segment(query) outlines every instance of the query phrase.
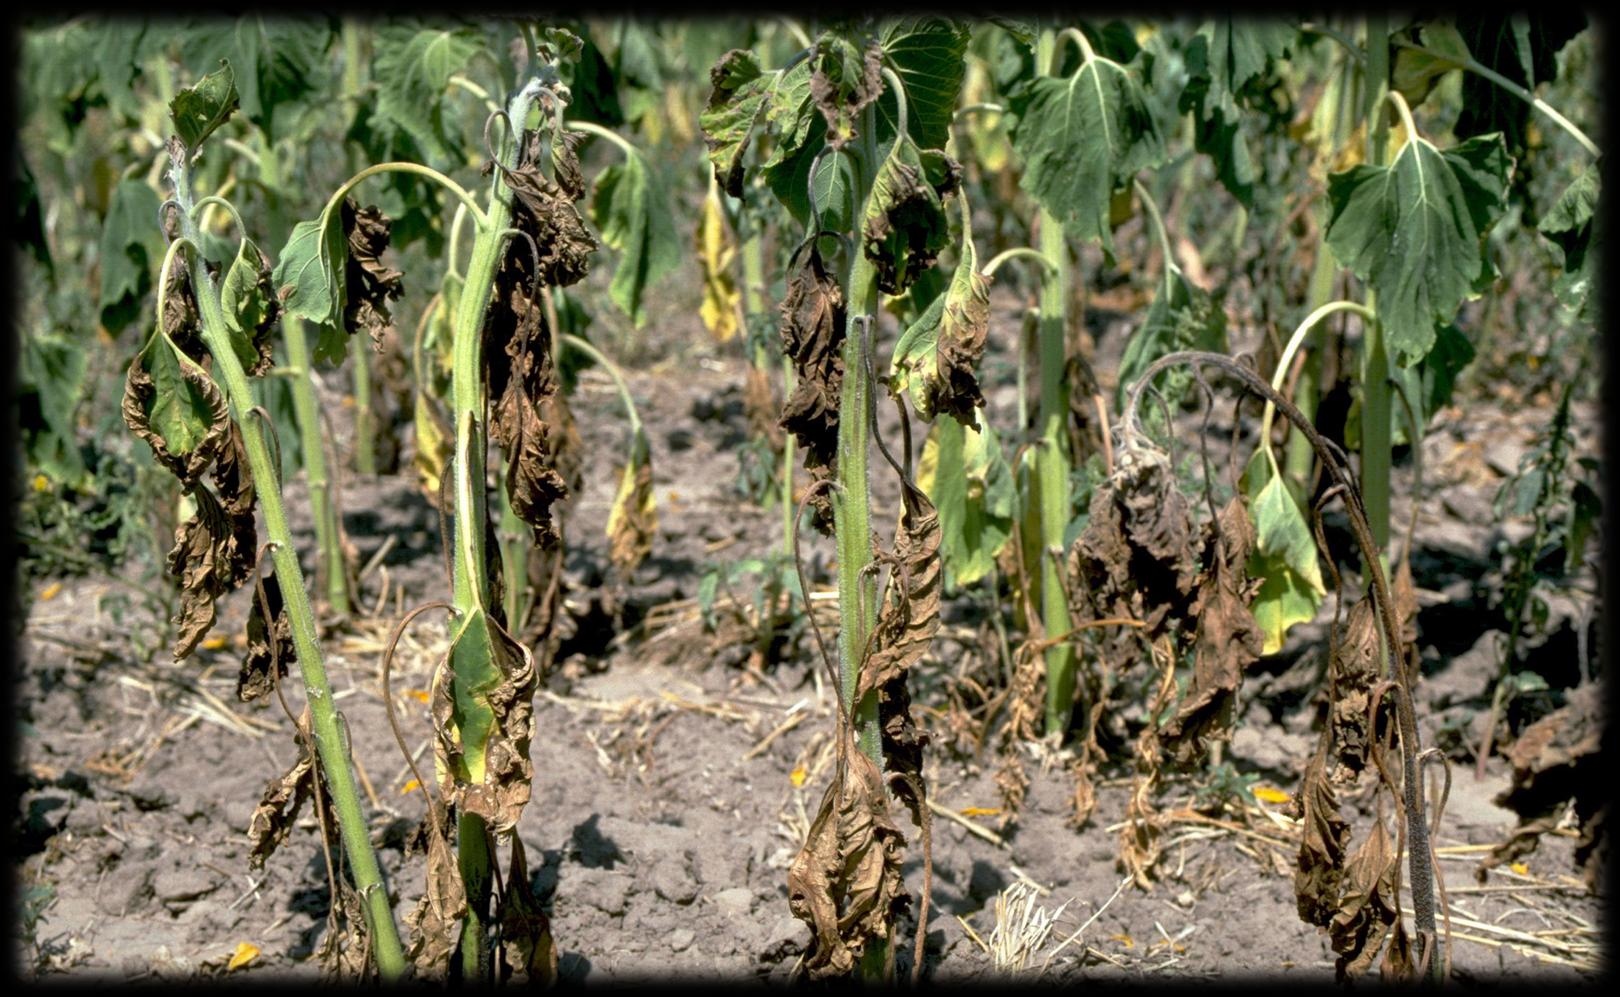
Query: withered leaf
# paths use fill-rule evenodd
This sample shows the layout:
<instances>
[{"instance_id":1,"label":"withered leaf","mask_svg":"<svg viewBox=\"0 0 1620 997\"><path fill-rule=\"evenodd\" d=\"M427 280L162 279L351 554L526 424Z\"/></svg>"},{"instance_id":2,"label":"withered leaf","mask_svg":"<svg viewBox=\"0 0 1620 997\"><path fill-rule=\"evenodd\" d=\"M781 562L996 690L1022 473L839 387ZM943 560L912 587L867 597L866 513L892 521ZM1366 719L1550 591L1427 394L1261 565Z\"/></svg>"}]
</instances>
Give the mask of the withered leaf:
<instances>
[{"instance_id":1,"label":"withered leaf","mask_svg":"<svg viewBox=\"0 0 1620 997\"><path fill-rule=\"evenodd\" d=\"M339 878L338 895L330 906L324 938L315 958L321 967L323 980L356 982L375 975L373 963L370 956L371 946L362 903L358 894L346 880Z\"/></svg>"},{"instance_id":2,"label":"withered leaf","mask_svg":"<svg viewBox=\"0 0 1620 997\"><path fill-rule=\"evenodd\" d=\"M386 301L402 297L401 272L385 266L379 258L389 245L392 221L374 206L360 207L353 198L346 197L341 207L341 222L348 250L345 265L345 303L343 317L345 330L352 333L363 327L369 331L375 348L381 352L383 334L392 321Z\"/></svg>"},{"instance_id":3,"label":"withered leaf","mask_svg":"<svg viewBox=\"0 0 1620 997\"><path fill-rule=\"evenodd\" d=\"M948 225L941 197L958 183L959 170L952 161L938 153L930 161L940 167L938 180L931 175L910 136L901 135L878 170L862 218L862 252L874 264L877 287L887 295L904 294L922 273L932 267L948 239Z\"/></svg>"},{"instance_id":4,"label":"withered leaf","mask_svg":"<svg viewBox=\"0 0 1620 997\"><path fill-rule=\"evenodd\" d=\"M181 582L181 604L173 622L179 627L172 652L177 661L189 655L212 627L216 618L215 600L237 587L251 573L256 547L256 529L251 509L244 514L231 515L224 510L207 487L199 485L190 492L196 504L196 513L176 530L176 542L166 558L167 573Z\"/></svg>"},{"instance_id":5,"label":"withered leaf","mask_svg":"<svg viewBox=\"0 0 1620 997\"><path fill-rule=\"evenodd\" d=\"M794 435L804 452L804 466L817 480L836 474L839 402L844 371L842 349L846 327L845 305L841 288L821 257L818 247L812 246L805 261L789 278L786 296L782 303L780 332L784 353L792 360L797 378L793 392L783 405L780 426ZM829 535L833 522L831 496L822 488L812 500L816 528Z\"/></svg>"},{"instance_id":6,"label":"withered leaf","mask_svg":"<svg viewBox=\"0 0 1620 997\"><path fill-rule=\"evenodd\" d=\"M1369 712L1371 691L1380 681L1380 629L1377 621L1374 600L1364 598L1352 606L1344 625L1330 628L1329 665L1328 673L1331 707L1330 731L1338 763L1350 772L1359 772L1366 767L1375 732L1369 729Z\"/></svg>"},{"instance_id":7,"label":"withered leaf","mask_svg":"<svg viewBox=\"0 0 1620 997\"><path fill-rule=\"evenodd\" d=\"M891 563L891 579L870 636L871 650L862 663L856 684L856 702L872 691L904 678L905 672L921 659L939 628L942 575L939 551L942 534L935 508L925 495L910 492L892 554L880 553L880 559Z\"/></svg>"},{"instance_id":8,"label":"withered leaf","mask_svg":"<svg viewBox=\"0 0 1620 997\"><path fill-rule=\"evenodd\" d=\"M415 967L420 978L441 979L446 976L451 958L460 940L461 924L468 914L467 900L456 857L441 830L449 825L448 810L435 800L420 829L425 832L427 863L426 890L415 908L404 917L410 939L405 954Z\"/></svg>"},{"instance_id":9,"label":"withered leaf","mask_svg":"<svg viewBox=\"0 0 1620 997\"><path fill-rule=\"evenodd\" d=\"M610 544L610 562L621 577L627 577L649 553L658 524L653 492L648 441L643 431L638 428L633 438L631 460L622 472L621 482L610 510L606 531Z\"/></svg>"},{"instance_id":10,"label":"withered leaf","mask_svg":"<svg viewBox=\"0 0 1620 997\"><path fill-rule=\"evenodd\" d=\"M1397 857L1382 819L1375 821L1367 837L1345 864L1337 906L1327 925L1333 949L1339 957L1336 963L1336 976L1342 981L1360 976L1371 967L1390 928L1400 916L1394 895Z\"/></svg>"},{"instance_id":11,"label":"withered leaf","mask_svg":"<svg viewBox=\"0 0 1620 997\"><path fill-rule=\"evenodd\" d=\"M532 129L524 131L517 167L502 174L513 193L511 226L532 236L539 253L539 283L549 287L565 287L576 283L589 273L591 256L598 248L598 242L586 226L575 203L586 189L575 149L584 135L566 132L552 138L550 159L557 179L546 178L542 169L543 149L549 130ZM516 239L508 244L508 259L520 254L525 295L536 271L527 241ZM486 173L493 169L493 164L486 164Z\"/></svg>"},{"instance_id":12,"label":"withered leaf","mask_svg":"<svg viewBox=\"0 0 1620 997\"><path fill-rule=\"evenodd\" d=\"M790 867L788 881L791 913L810 927L812 935L803 966L812 980L852 973L870 940L889 938L896 919L910 903L901 878L903 836L891 817L881 775L873 762L857 751L849 751L840 776L828 787L804 845Z\"/></svg>"},{"instance_id":13,"label":"withered leaf","mask_svg":"<svg viewBox=\"0 0 1620 997\"><path fill-rule=\"evenodd\" d=\"M247 652L238 675L237 694L240 701L249 702L273 692L278 677L286 677L289 665L297 660L292 637L291 621L284 604L277 577L271 575L263 580L265 600L268 604L273 626L268 626L256 590L253 594L247 625Z\"/></svg>"},{"instance_id":14,"label":"withered leaf","mask_svg":"<svg viewBox=\"0 0 1620 997\"><path fill-rule=\"evenodd\" d=\"M1220 513L1217 521L1206 528L1205 565L1191 611L1196 620L1193 682L1175 717L1161 730L1161 741L1180 765L1194 765L1207 755L1207 739L1222 736L1231 729L1234 702L1245 668L1259 658L1264 637L1248 606L1256 586L1247 578L1246 565L1256 535L1241 495L1235 495Z\"/></svg>"},{"instance_id":15,"label":"withered leaf","mask_svg":"<svg viewBox=\"0 0 1620 997\"><path fill-rule=\"evenodd\" d=\"M520 982L546 986L556 982L558 957L549 922L530 883L523 843L515 833L512 837L512 856L504 891L498 901L495 919L500 926L500 938L495 955L498 979L504 984L515 976Z\"/></svg>"},{"instance_id":16,"label":"withered leaf","mask_svg":"<svg viewBox=\"0 0 1620 997\"><path fill-rule=\"evenodd\" d=\"M1294 885L1299 916L1307 923L1328 927L1339 908L1339 898L1350 831L1348 824L1340 815L1333 788L1327 775L1325 754L1319 752L1308 765L1291 805L1293 815L1303 823L1303 835L1295 872Z\"/></svg>"},{"instance_id":17,"label":"withered leaf","mask_svg":"<svg viewBox=\"0 0 1620 997\"><path fill-rule=\"evenodd\" d=\"M1143 637L1150 641L1162 634L1169 620L1187 619L1189 602L1199 570L1201 546L1194 537L1192 517L1185 496L1176 488L1167 457L1151 454L1121 465L1092 495L1088 525L1071 548L1068 565L1076 624L1108 618L1135 618L1144 621Z\"/></svg>"},{"instance_id":18,"label":"withered leaf","mask_svg":"<svg viewBox=\"0 0 1620 997\"><path fill-rule=\"evenodd\" d=\"M270 781L250 820L248 835L251 847L249 859L252 869L262 869L265 862L288 836L306 802L311 797L315 783L315 758L307 748L308 726L301 720L295 740L299 754L298 759L285 774ZM323 777L319 782L325 813L332 814L332 804Z\"/></svg>"},{"instance_id":19,"label":"withered leaf","mask_svg":"<svg viewBox=\"0 0 1620 997\"><path fill-rule=\"evenodd\" d=\"M828 147L837 151L856 136L854 123L864 109L882 93L882 46L873 38L863 50L831 33L826 33L818 41L810 81L810 96L827 123L826 142Z\"/></svg>"}]
</instances>

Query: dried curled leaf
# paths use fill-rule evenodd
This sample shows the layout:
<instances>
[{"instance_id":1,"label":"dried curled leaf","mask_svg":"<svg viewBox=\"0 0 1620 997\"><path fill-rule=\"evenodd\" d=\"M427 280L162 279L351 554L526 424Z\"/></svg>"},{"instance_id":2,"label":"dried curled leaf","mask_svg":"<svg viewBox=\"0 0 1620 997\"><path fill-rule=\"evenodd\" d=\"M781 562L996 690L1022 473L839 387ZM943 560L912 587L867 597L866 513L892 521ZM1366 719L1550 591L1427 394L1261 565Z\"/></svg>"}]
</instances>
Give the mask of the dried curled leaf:
<instances>
[{"instance_id":1,"label":"dried curled leaf","mask_svg":"<svg viewBox=\"0 0 1620 997\"><path fill-rule=\"evenodd\" d=\"M727 51L710 70L711 92L706 105L699 118L714 176L726 193L735 198L742 198L744 176L743 161L754 130L776 87L779 74L764 74L755 55L744 48Z\"/></svg>"},{"instance_id":2,"label":"dried curled leaf","mask_svg":"<svg viewBox=\"0 0 1620 997\"><path fill-rule=\"evenodd\" d=\"M376 975L371 955L371 944L360 896L344 878L337 881L338 896L330 907L323 941L315 957L320 965L323 981L361 982Z\"/></svg>"},{"instance_id":3,"label":"dried curled leaf","mask_svg":"<svg viewBox=\"0 0 1620 997\"><path fill-rule=\"evenodd\" d=\"M650 551L653 537L657 529L657 517L653 491L648 439L638 426L632 444L631 459L625 468L607 521L606 532L610 542L610 561L616 571L626 578Z\"/></svg>"},{"instance_id":4,"label":"dried curled leaf","mask_svg":"<svg viewBox=\"0 0 1620 997\"><path fill-rule=\"evenodd\" d=\"M964 228L961 254L948 286L905 332L895 347L893 369L898 381L908 385L919 414L928 419L945 412L965 426L977 428L976 410L985 404L975 375L986 346L989 320L989 279L977 271L977 258L970 232Z\"/></svg>"},{"instance_id":5,"label":"dried curled leaf","mask_svg":"<svg viewBox=\"0 0 1620 997\"><path fill-rule=\"evenodd\" d=\"M857 702L869 692L904 678L905 672L920 660L940 627L942 576L939 548L942 536L937 513L930 501L919 492L910 492L893 553L881 552L878 559L890 563L892 573L883 604L870 636L871 650L863 660L857 680L855 698Z\"/></svg>"},{"instance_id":6,"label":"dried curled leaf","mask_svg":"<svg viewBox=\"0 0 1620 997\"><path fill-rule=\"evenodd\" d=\"M350 334L363 328L369 331L375 348L381 352L383 334L392 322L386 301L403 296L402 273L384 265L379 258L389 245L392 221L374 206L360 208L354 199L346 197L341 207L341 223L348 253L345 261L343 325Z\"/></svg>"},{"instance_id":7,"label":"dried curled leaf","mask_svg":"<svg viewBox=\"0 0 1620 997\"><path fill-rule=\"evenodd\" d=\"M405 953L422 979L444 979L460 938L462 921L468 916L468 904L456 857L441 829L450 826L448 809L435 799L407 847L408 852L420 847L425 849L427 858L426 889L418 904L404 919L410 940Z\"/></svg>"},{"instance_id":8,"label":"dried curled leaf","mask_svg":"<svg viewBox=\"0 0 1620 997\"><path fill-rule=\"evenodd\" d=\"M263 580L265 600L268 604L273 627L268 625L256 591L252 599L247 626L248 648L238 676L237 693L240 702L250 702L273 692L278 678L287 675L289 664L296 661L296 653L292 640L291 621L284 604L278 581L273 575Z\"/></svg>"},{"instance_id":9,"label":"dried curled leaf","mask_svg":"<svg viewBox=\"0 0 1620 997\"><path fill-rule=\"evenodd\" d=\"M783 406L780 426L795 436L805 455L804 466L816 481L836 475L839 401L844 371L842 349L846 326L845 302L838 281L828 270L817 247L812 246L802 266L790 276L786 296L781 306L781 336L784 351L793 362L796 378L794 390ZM830 533L833 523L831 498L824 488L812 500L815 526L824 534Z\"/></svg>"},{"instance_id":10,"label":"dried curled leaf","mask_svg":"<svg viewBox=\"0 0 1620 997\"><path fill-rule=\"evenodd\" d=\"M930 149L926 162L909 136L900 136L875 176L862 221L862 252L874 265L878 290L891 295L903 294L922 273L934 265L949 236L942 198L959 184L960 167L941 153Z\"/></svg>"},{"instance_id":11,"label":"dried curled leaf","mask_svg":"<svg viewBox=\"0 0 1620 997\"><path fill-rule=\"evenodd\" d=\"M307 723L301 721L295 740L299 753L299 759L280 777L270 780L262 797L251 818L248 833L250 844L249 862L253 869L262 869L266 861L287 837L297 820L304 805L311 797L317 782L315 758L307 747L309 734ZM329 792L322 776L318 781L324 809L328 815L333 813Z\"/></svg>"},{"instance_id":12,"label":"dried curled leaf","mask_svg":"<svg viewBox=\"0 0 1620 997\"><path fill-rule=\"evenodd\" d=\"M1330 631L1328 680L1331 706L1329 729L1324 736L1331 736L1337 762L1349 773L1359 772L1366 767L1375 732L1368 727L1372 688L1380 682L1380 633L1373 599L1365 598L1353 605L1344 624L1335 624Z\"/></svg>"},{"instance_id":13,"label":"dried curled leaf","mask_svg":"<svg viewBox=\"0 0 1620 997\"><path fill-rule=\"evenodd\" d=\"M1332 947L1339 957L1336 962L1336 976L1341 981L1353 979L1370 969L1390 929L1400 919L1395 887L1398 870L1398 857L1382 819L1375 821L1371 831L1347 862L1340 882L1342 892L1328 925Z\"/></svg>"},{"instance_id":14,"label":"dried curled leaf","mask_svg":"<svg viewBox=\"0 0 1620 997\"><path fill-rule=\"evenodd\" d=\"M513 194L511 226L532 236L539 252L539 281L547 287L567 287L583 279L589 272L592 256L600 245L586 226L576 204L586 189L576 150L584 135L568 131L554 136L547 130L533 129L525 130L516 168L502 173ZM529 247L524 240L514 239L508 248L508 259L515 254L523 256L524 273L532 280L534 273ZM555 179L549 178L543 172L545 138L551 135L551 162ZM485 174L493 171L493 163L485 163Z\"/></svg>"},{"instance_id":15,"label":"dried curled leaf","mask_svg":"<svg viewBox=\"0 0 1620 997\"><path fill-rule=\"evenodd\" d=\"M519 837L513 834L511 860L504 890L497 904L495 920L500 926L500 939L495 952L497 978L503 984L513 979L535 985L548 986L557 980L558 957L549 922L532 887L527 868L524 847Z\"/></svg>"},{"instance_id":16,"label":"dried curled leaf","mask_svg":"<svg viewBox=\"0 0 1620 997\"><path fill-rule=\"evenodd\" d=\"M1151 642L1164 632L1170 620L1187 618L1189 603L1199 571L1201 546L1195 539L1193 522L1187 500L1176 487L1167 457L1150 455L1125 463L1093 493L1087 527L1071 548L1067 567L1075 603L1071 608L1077 624L1108 618L1134 618L1144 621L1143 636Z\"/></svg>"},{"instance_id":17,"label":"dried curled leaf","mask_svg":"<svg viewBox=\"0 0 1620 997\"><path fill-rule=\"evenodd\" d=\"M1246 565L1256 534L1241 497L1235 495L1206 531L1204 569L1198 581L1198 593L1190 610L1196 619L1192 683L1177 713L1161 731L1161 741L1179 765L1190 766L1205 758L1208 738L1222 736L1231 729L1233 708L1245 668L1259 658L1264 637L1248 606L1256 585L1247 578Z\"/></svg>"},{"instance_id":18,"label":"dried curled leaf","mask_svg":"<svg viewBox=\"0 0 1620 997\"><path fill-rule=\"evenodd\" d=\"M788 882L791 913L811 928L812 939L802 964L812 981L852 973L871 939L889 939L892 926L910 903L901 878L902 834L892 819L881 775L873 762L857 751L849 751L839 776L828 787L804 845L790 866Z\"/></svg>"},{"instance_id":19,"label":"dried curled leaf","mask_svg":"<svg viewBox=\"0 0 1620 997\"><path fill-rule=\"evenodd\" d=\"M857 136L853 125L862 110L878 98L882 91L882 47L877 39L872 39L863 51L830 31L818 39L809 85L811 99L826 121L826 144L836 151Z\"/></svg>"},{"instance_id":20,"label":"dried curled leaf","mask_svg":"<svg viewBox=\"0 0 1620 997\"><path fill-rule=\"evenodd\" d=\"M177 661L189 655L212 627L216 618L216 600L236 588L251 572L256 544L256 530L251 509L244 515L229 515L204 485L191 490L197 512L176 531L176 541L166 560L167 573L181 582L181 603L173 622L179 627L172 652Z\"/></svg>"},{"instance_id":21,"label":"dried curled leaf","mask_svg":"<svg viewBox=\"0 0 1620 997\"><path fill-rule=\"evenodd\" d=\"M1290 809L1303 826L1303 835L1295 872L1294 885L1299 916L1307 923L1328 927L1337 912L1350 833L1348 824L1340 815L1333 787L1327 775L1325 752L1319 752L1307 767Z\"/></svg>"}]
</instances>

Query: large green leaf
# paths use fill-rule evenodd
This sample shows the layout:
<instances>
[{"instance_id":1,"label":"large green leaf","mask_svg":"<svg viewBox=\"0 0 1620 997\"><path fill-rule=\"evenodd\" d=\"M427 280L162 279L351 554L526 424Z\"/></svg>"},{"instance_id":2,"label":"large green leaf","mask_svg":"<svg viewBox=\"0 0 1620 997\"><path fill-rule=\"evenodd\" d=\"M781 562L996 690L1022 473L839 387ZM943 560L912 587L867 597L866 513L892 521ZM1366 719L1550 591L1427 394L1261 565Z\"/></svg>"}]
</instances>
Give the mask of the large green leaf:
<instances>
[{"instance_id":1,"label":"large green leaf","mask_svg":"<svg viewBox=\"0 0 1620 997\"><path fill-rule=\"evenodd\" d=\"M155 191L140 179L121 180L113 192L101 235L99 266L100 275L99 304L102 324L111 331L118 331L133 321L139 311L139 300L155 282L164 251L158 216L160 201Z\"/></svg>"},{"instance_id":2,"label":"large green leaf","mask_svg":"<svg viewBox=\"0 0 1620 997\"><path fill-rule=\"evenodd\" d=\"M942 532L940 554L953 586L968 586L991 572L997 555L1010 537L1017 496L1011 471L988 421L980 433L953 420L938 420L926 440L918 463L917 482L937 508Z\"/></svg>"},{"instance_id":3,"label":"large green leaf","mask_svg":"<svg viewBox=\"0 0 1620 997\"><path fill-rule=\"evenodd\" d=\"M674 228L667 196L652 175L640 153L629 153L623 161L600 173L592 192L590 212L604 242L619 253L609 292L611 298L639 329L646 322L645 291L677 267L682 249Z\"/></svg>"},{"instance_id":4,"label":"large green leaf","mask_svg":"<svg viewBox=\"0 0 1620 997\"><path fill-rule=\"evenodd\" d=\"M880 29L879 40L884 56L902 82L907 100L907 134L922 148L943 149L948 139L951 121L966 73L966 53L970 32L959 22L934 14L887 20ZM886 86L877 104L879 140L888 141L896 127L897 103Z\"/></svg>"},{"instance_id":5,"label":"large green leaf","mask_svg":"<svg viewBox=\"0 0 1620 997\"><path fill-rule=\"evenodd\" d=\"M825 132L825 121L815 107L810 88L812 70L809 61L804 60L784 71L766 103L765 119L774 140L774 146L762 166L767 169L777 166L799 154L809 142L812 128L817 125Z\"/></svg>"},{"instance_id":6,"label":"large green leaf","mask_svg":"<svg viewBox=\"0 0 1620 997\"><path fill-rule=\"evenodd\" d=\"M375 114L406 132L437 163L460 162L461 156L445 132L442 111L449 78L466 67L481 46L480 34L467 28L418 28L407 26L388 26L379 31L375 41L376 57L372 73L377 84Z\"/></svg>"},{"instance_id":7,"label":"large green leaf","mask_svg":"<svg viewBox=\"0 0 1620 997\"><path fill-rule=\"evenodd\" d=\"M1128 68L1096 54L1069 77L1039 77L1030 81L1014 96L1020 117L1012 132L1013 145L1026 164L1020 184L1077 239L1097 239L1111 255L1112 241L1109 211L1114 189L1127 183L1140 170L1164 163L1167 154L1158 128L1149 111L1141 85Z\"/></svg>"},{"instance_id":8,"label":"large green leaf","mask_svg":"<svg viewBox=\"0 0 1620 997\"><path fill-rule=\"evenodd\" d=\"M345 294L345 264L347 249L339 210L326 216L324 227L321 219L300 222L294 226L273 270L273 279L286 316L306 319L324 327L341 328Z\"/></svg>"},{"instance_id":9,"label":"large green leaf","mask_svg":"<svg viewBox=\"0 0 1620 997\"><path fill-rule=\"evenodd\" d=\"M452 722L462 750L463 771L455 774L461 779L476 784L484 781L487 745L494 725L494 713L488 701L490 692L499 686L504 676L494 656L505 649L496 645L497 637L485 610L475 609L469 613L454 638L450 654L450 664L454 677Z\"/></svg>"},{"instance_id":10,"label":"large green leaf","mask_svg":"<svg viewBox=\"0 0 1620 997\"><path fill-rule=\"evenodd\" d=\"M1245 489L1249 499L1249 513L1256 527L1256 544L1248 563L1249 576L1263 579L1250 607L1264 634L1262 655L1278 651L1287 632L1293 625L1313 619L1325 593L1315 543L1309 523L1281 476L1277 474L1263 452L1256 452L1245 472Z\"/></svg>"},{"instance_id":11,"label":"large green leaf","mask_svg":"<svg viewBox=\"0 0 1620 997\"><path fill-rule=\"evenodd\" d=\"M1388 167L1364 165L1329 176L1330 219L1325 238L1337 259L1377 292L1378 310L1392 354L1403 367L1421 360L1434 344L1436 326L1452 321L1463 301L1488 284L1494 271L1484 253L1484 237L1503 211L1509 163L1500 135L1482 136L1443 152L1420 136L1412 135Z\"/></svg>"},{"instance_id":12,"label":"large green leaf","mask_svg":"<svg viewBox=\"0 0 1620 997\"><path fill-rule=\"evenodd\" d=\"M239 104L233 68L226 60L221 59L219 69L204 76L193 86L179 90L170 103L171 119L180 138L191 153L195 153L210 134L227 120Z\"/></svg>"},{"instance_id":13,"label":"large green leaf","mask_svg":"<svg viewBox=\"0 0 1620 997\"><path fill-rule=\"evenodd\" d=\"M812 174L809 179L811 205L823 229L843 232L853 227L856 215L854 166L846 151L830 151L812 166Z\"/></svg>"},{"instance_id":14,"label":"large green leaf","mask_svg":"<svg viewBox=\"0 0 1620 997\"><path fill-rule=\"evenodd\" d=\"M1553 207L1541 220L1537 230L1557 245L1562 252L1564 272L1555 284L1554 291L1563 305L1577 313L1584 311L1593 285L1596 250L1601 241L1601 226L1597 212L1600 187L1599 167L1590 164L1563 192Z\"/></svg>"},{"instance_id":15,"label":"large green leaf","mask_svg":"<svg viewBox=\"0 0 1620 997\"><path fill-rule=\"evenodd\" d=\"M233 29L238 74L237 82L242 112L263 130L273 142L279 135L276 125L278 108L300 101L317 90L326 64L323 56L331 42L332 31L326 22L310 19L268 18L255 14L240 18Z\"/></svg>"},{"instance_id":16,"label":"large green leaf","mask_svg":"<svg viewBox=\"0 0 1620 997\"><path fill-rule=\"evenodd\" d=\"M742 161L756 126L781 77L779 73L763 73L755 56L746 50L736 49L727 53L710 71L712 90L707 106L698 116L716 179L727 193L734 197L741 197L743 176Z\"/></svg>"},{"instance_id":17,"label":"large green leaf","mask_svg":"<svg viewBox=\"0 0 1620 997\"><path fill-rule=\"evenodd\" d=\"M1237 21L1227 18L1204 23L1188 45L1185 58L1189 78L1177 104L1182 113L1193 112L1195 125L1195 145L1198 151L1210 155L1222 184L1245 205L1252 207L1254 184L1260 177L1240 124L1244 116L1240 104L1247 103L1245 90L1263 80L1272 61L1285 56L1296 30L1284 22L1262 19Z\"/></svg>"},{"instance_id":18,"label":"large green leaf","mask_svg":"<svg viewBox=\"0 0 1620 997\"><path fill-rule=\"evenodd\" d=\"M82 398L86 371L86 353L82 348L65 337L52 333L22 335L17 404L20 436L25 445L29 468L41 471L53 480L77 486L84 481L85 467L80 454L75 416Z\"/></svg>"},{"instance_id":19,"label":"large green leaf","mask_svg":"<svg viewBox=\"0 0 1620 997\"><path fill-rule=\"evenodd\" d=\"M890 370L896 390L909 390L918 414L930 420L943 411L966 423L976 425L975 408L984 402L974 374L985 346L989 311L989 280L978 272L976 251L969 230L964 228L962 249L949 285L902 335L896 345Z\"/></svg>"}]
</instances>

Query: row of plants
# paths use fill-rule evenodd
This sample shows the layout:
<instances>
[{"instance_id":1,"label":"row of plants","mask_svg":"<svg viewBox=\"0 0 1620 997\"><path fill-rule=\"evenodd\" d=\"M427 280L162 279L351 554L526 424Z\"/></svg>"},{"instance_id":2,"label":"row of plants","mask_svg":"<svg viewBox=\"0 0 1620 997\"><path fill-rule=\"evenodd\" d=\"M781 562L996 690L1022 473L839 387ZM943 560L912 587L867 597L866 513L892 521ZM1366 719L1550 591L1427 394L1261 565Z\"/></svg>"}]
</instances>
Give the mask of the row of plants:
<instances>
[{"instance_id":1,"label":"row of plants","mask_svg":"<svg viewBox=\"0 0 1620 997\"><path fill-rule=\"evenodd\" d=\"M1295 882L1302 917L1330 933L1342 973L1443 974L1413 686L1417 679L1410 547L1390 553L1390 476L1398 446L1414 450L1477 351L1470 314L1497 297L1503 234L1544 239L1564 326L1589 330L1598 189L1597 146L1534 89L1560 80L1557 58L1584 21L1495 16L1354 25L1216 20L1201 25L978 23L928 16L834 23L813 35L796 23L570 29L523 20L463 26L208 21L183 34L179 63L208 71L178 86L174 44L156 27L38 29L27 44L79 47L64 77L38 80L35 102L53 104L51 179L71 188L75 146L121 127L102 185L100 328L110 335L156 314L128 369L122 416L183 491L165 568L180 585L175 658L187 656L212 628L220 598L254 581L240 697L282 696L281 677L296 663L306 695L299 763L271 785L250 832L262 863L313 798L338 862L327 956L335 969L490 979L554 977L557 953L514 828L532 790L533 696L556 651L567 499L586 471L567 398L570 352L604 367L620 387L629 442L608 527L612 568L628 578L656 533L649 441L624 378L588 338L587 276L602 245L613 251L606 296L632 330L648 321L649 290L676 271L681 254L672 202L689 206L701 280L700 320L749 364L744 401L754 438L740 487L783 513L764 627L798 624L838 692L837 770L788 879L793 912L812 927L808 974L892 977L908 898L897 800L917 829L926 866L911 963L920 971L928 897L927 734L913 711L907 677L931 650L947 594L982 599L1011 644L1001 679L1002 793L1012 821L1027 785L1016 743L1041 738L1071 745L1076 823L1090 818L1109 714L1142 705L1120 861L1150 886L1163 825L1151 799L1166 767L1202 767L1230 729L1244 671L1316 612L1353 563L1364 596L1330 626L1329 721L1293 806L1306 831ZM397 625L442 608L452 637L431 689L437 787L417 835L428 885L402 939L369 841L321 654L320 621L349 615L356 590L314 383L319 364L347 364L356 441L390 437L368 400L391 351L412 408L413 470L444 516L449 599L414 607ZM95 490L76 443L87 345L47 333L23 344L39 404L27 455L55 487ZM1235 476L1175 453L1179 408L1207 394L1206 366L1266 401L1257 432L1234 438ZM1105 274L1130 270L1147 301L1115 373L1096 369L1081 310ZM827 641L803 606L800 526L834 538L839 632ZM310 601L280 484L296 465L307 482L324 606ZM991 340L1017 342L1017 420L998 429L988 420L981 361ZM1366 776L1389 807L1355 849L1337 800ZM1594 508L1590 487L1571 496L1555 434L1532 508ZM1337 379L1354 385L1348 455L1317 429L1319 408ZM1255 312L1268 336L1252 368L1228 359L1229 315ZM690 149L704 193L691 198L646 148ZM996 275L1026 304L1023 328L991 330ZM1320 513L1337 498L1352 524L1349 564L1329 546ZM71 296L42 221L34 252L53 275L45 306ZM872 470L897 476L900 509L873 508ZM1215 292L1201 262L1225 254L1242 278ZM1399 899L1404 851L1416 924L1408 936ZM983 742L993 715L988 691L968 708ZM329 93L343 93L346 129L330 139ZM886 440L877 409L893 405L900 432ZM141 68L156 79L154 100L133 95ZM355 471L378 471L377 455L356 446Z\"/></svg>"}]
</instances>

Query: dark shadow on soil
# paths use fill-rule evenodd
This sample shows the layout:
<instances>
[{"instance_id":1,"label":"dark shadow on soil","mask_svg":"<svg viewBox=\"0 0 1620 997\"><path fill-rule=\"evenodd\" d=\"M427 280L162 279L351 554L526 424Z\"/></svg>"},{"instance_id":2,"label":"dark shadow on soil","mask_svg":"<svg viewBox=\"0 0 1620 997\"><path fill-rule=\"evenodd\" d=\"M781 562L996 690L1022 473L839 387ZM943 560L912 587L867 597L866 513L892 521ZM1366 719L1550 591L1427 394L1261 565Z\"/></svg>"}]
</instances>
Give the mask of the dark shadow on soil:
<instances>
[{"instance_id":1,"label":"dark shadow on soil","mask_svg":"<svg viewBox=\"0 0 1620 997\"><path fill-rule=\"evenodd\" d=\"M600 813L593 813L588 819L573 828L570 839L571 850L578 854L578 861L582 867L612 869L618 863L628 860L616 843L602 834L599 829ZM552 883L554 889L555 876Z\"/></svg>"}]
</instances>

